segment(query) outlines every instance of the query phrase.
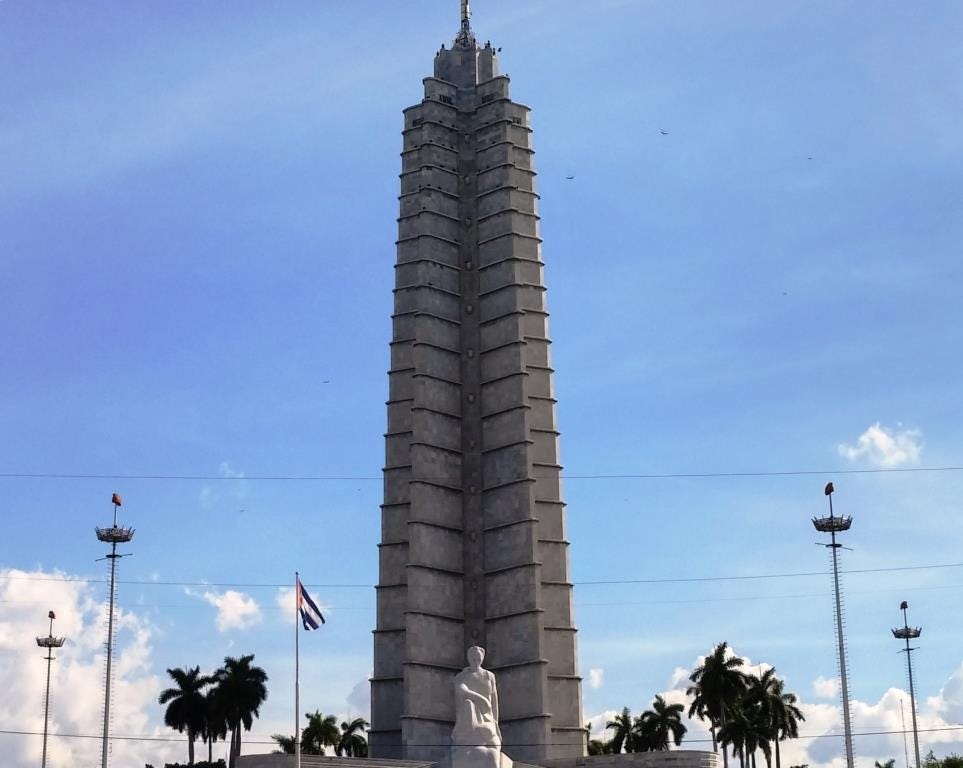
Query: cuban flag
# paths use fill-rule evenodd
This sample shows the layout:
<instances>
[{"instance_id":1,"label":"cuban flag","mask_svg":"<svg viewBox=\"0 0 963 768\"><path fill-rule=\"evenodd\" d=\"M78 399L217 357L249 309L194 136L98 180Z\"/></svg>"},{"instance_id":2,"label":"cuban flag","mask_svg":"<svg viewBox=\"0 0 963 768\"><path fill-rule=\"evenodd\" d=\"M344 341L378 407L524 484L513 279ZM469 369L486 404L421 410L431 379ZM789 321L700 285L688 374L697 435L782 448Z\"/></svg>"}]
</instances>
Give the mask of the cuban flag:
<instances>
[{"instance_id":1,"label":"cuban flag","mask_svg":"<svg viewBox=\"0 0 963 768\"><path fill-rule=\"evenodd\" d=\"M297 582L297 603L302 622L304 629L309 631L318 629L320 625L325 623L325 618L316 604L306 591L298 577Z\"/></svg>"}]
</instances>

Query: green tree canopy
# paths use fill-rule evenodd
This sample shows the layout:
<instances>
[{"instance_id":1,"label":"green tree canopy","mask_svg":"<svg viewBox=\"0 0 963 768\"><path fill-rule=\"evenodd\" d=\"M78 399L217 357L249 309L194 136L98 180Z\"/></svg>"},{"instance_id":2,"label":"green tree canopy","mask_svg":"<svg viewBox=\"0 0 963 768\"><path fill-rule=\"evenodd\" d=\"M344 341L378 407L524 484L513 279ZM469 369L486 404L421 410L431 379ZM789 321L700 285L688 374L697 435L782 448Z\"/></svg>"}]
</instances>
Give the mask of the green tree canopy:
<instances>
[{"instance_id":1,"label":"green tree canopy","mask_svg":"<svg viewBox=\"0 0 963 768\"><path fill-rule=\"evenodd\" d=\"M365 730L370 727L370 723L362 718L355 718L351 722L341 722L341 731L335 753L340 756L357 757L367 757L368 747L364 734Z\"/></svg>"},{"instance_id":2,"label":"green tree canopy","mask_svg":"<svg viewBox=\"0 0 963 768\"><path fill-rule=\"evenodd\" d=\"M668 704L661 695L656 695L651 709L647 710L635 720L633 735L635 740L634 751L667 751L670 747L670 741L679 747L687 730L681 719L685 708L682 704Z\"/></svg>"},{"instance_id":3,"label":"green tree canopy","mask_svg":"<svg viewBox=\"0 0 963 768\"><path fill-rule=\"evenodd\" d=\"M632 739L634 724L629 708L625 707L623 711L612 720L606 723L606 730L611 729L614 733L611 743L611 749L612 753L618 754L622 752L624 746L626 752L631 752L633 746Z\"/></svg>"},{"instance_id":4,"label":"green tree canopy","mask_svg":"<svg viewBox=\"0 0 963 768\"><path fill-rule=\"evenodd\" d=\"M325 747L337 747L341 739L341 733L338 727L336 715L324 715L317 710L313 713L305 715L309 723L302 732L302 750L303 754L325 755Z\"/></svg>"},{"instance_id":5,"label":"green tree canopy","mask_svg":"<svg viewBox=\"0 0 963 768\"><path fill-rule=\"evenodd\" d=\"M181 733L187 731L188 743L188 764L193 766L195 756L194 743L197 737L204 732L206 719L206 703L204 689L211 684L212 678L201 675L199 666L191 669L173 668L167 669L167 673L176 686L162 691L158 699L158 704L167 705L164 717L165 724Z\"/></svg>"},{"instance_id":6,"label":"green tree canopy","mask_svg":"<svg viewBox=\"0 0 963 768\"><path fill-rule=\"evenodd\" d=\"M229 752L229 768L234 768L241 749L241 736L242 730L250 731L254 718L259 717L260 708L268 696L266 685L268 677L263 669L253 665L254 654L237 657L225 657L223 666L215 672L216 696L231 734L231 744Z\"/></svg>"},{"instance_id":7,"label":"green tree canopy","mask_svg":"<svg viewBox=\"0 0 963 768\"><path fill-rule=\"evenodd\" d=\"M689 678L692 684L687 690L687 695L693 698L689 710L689 716L708 721L713 741L713 747L717 752L717 731L725 724L727 712L740 701L747 687L746 676L742 670L744 660L730 653L726 641L716 645L711 652L692 673ZM724 766L728 766L727 752L723 750Z\"/></svg>"}]
</instances>

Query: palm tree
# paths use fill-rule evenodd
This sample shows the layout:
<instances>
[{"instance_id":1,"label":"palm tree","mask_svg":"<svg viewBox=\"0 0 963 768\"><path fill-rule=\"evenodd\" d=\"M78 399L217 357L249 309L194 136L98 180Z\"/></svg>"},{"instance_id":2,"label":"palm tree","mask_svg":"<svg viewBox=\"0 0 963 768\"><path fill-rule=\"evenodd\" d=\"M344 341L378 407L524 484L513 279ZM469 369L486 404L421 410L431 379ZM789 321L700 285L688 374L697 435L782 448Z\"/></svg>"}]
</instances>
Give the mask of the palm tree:
<instances>
[{"instance_id":1,"label":"palm tree","mask_svg":"<svg viewBox=\"0 0 963 768\"><path fill-rule=\"evenodd\" d=\"M212 678L200 674L199 666L186 670L179 668L167 669L167 673L177 687L165 689L159 696L158 703L162 705L167 704L164 719L166 725L182 733L186 730L188 738L188 765L194 765L194 743L197 737L204 729L206 704L203 689L212 683Z\"/></svg>"},{"instance_id":2,"label":"palm tree","mask_svg":"<svg viewBox=\"0 0 963 768\"><path fill-rule=\"evenodd\" d=\"M776 680L772 688L772 700L773 724L776 734L775 744L776 768L781 768L780 747L780 740L799 738L798 726L799 722L805 721L805 717L797 705L798 700L795 694L784 692L784 681Z\"/></svg>"},{"instance_id":3,"label":"palm tree","mask_svg":"<svg viewBox=\"0 0 963 768\"><path fill-rule=\"evenodd\" d=\"M588 755L594 755L611 754L613 751L611 741L605 741L597 739L590 739L588 742Z\"/></svg>"},{"instance_id":4,"label":"palm tree","mask_svg":"<svg viewBox=\"0 0 963 768\"><path fill-rule=\"evenodd\" d=\"M741 703L742 709L749 721L765 734L765 742L768 748L769 742L777 738L776 730L773 721L774 714L773 709L774 703L771 692L776 680L774 668L771 667L758 676L751 674L747 675L747 687ZM771 748L767 753L767 768L771 768ZM749 752L754 761L755 753L755 744Z\"/></svg>"},{"instance_id":5,"label":"palm tree","mask_svg":"<svg viewBox=\"0 0 963 768\"><path fill-rule=\"evenodd\" d=\"M335 748L337 756L360 757L367 757L367 742L363 735L364 731L370 727L370 723L362 718L356 718L350 722L341 722L341 734L338 743Z\"/></svg>"},{"instance_id":6,"label":"palm tree","mask_svg":"<svg viewBox=\"0 0 963 768\"><path fill-rule=\"evenodd\" d=\"M748 725L745 736L747 752L752 764L752 768L756 768L756 750L762 751L767 768L771 768L772 760L772 749L770 743L772 729L770 715L759 705L746 710Z\"/></svg>"},{"instance_id":7,"label":"palm tree","mask_svg":"<svg viewBox=\"0 0 963 768\"><path fill-rule=\"evenodd\" d=\"M286 736L279 734L275 734L270 737L278 745L279 749L274 752L276 753L289 754L295 754L295 736Z\"/></svg>"},{"instance_id":8,"label":"palm tree","mask_svg":"<svg viewBox=\"0 0 963 768\"><path fill-rule=\"evenodd\" d=\"M891 758L882 763L879 761L874 761L874 768L895 768L896 760Z\"/></svg>"},{"instance_id":9,"label":"palm tree","mask_svg":"<svg viewBox=\"0 0 963 768\"><path fill-rule=\"evenodd\" d=\"M657 695L650 710L646 710L635 722L636 751L669 751L670 738L676 746L680 746L687 729L682 722L682 714L685 707L681 704L668 704L661 695Z\"/></svg>"},{"instance_id":10,"label":"palm tree","mask_svg":"<svg viewBox=\"0 0 963 768\"><path fill-rule=\"evenodd\" d=\"M213 763L213 745L219 739L223 741L227 738L228 726L224 712L223 704L218 695L218 691L216 687L208 690L205 696L205 718L204 727L201 734L208 746L208 762Z\"/></svg>"},{"instance_id":11,"label":"palm tree","mask_svg":"<svg viewBox=\"0 0 963 768\"><path fill-rule=\"evenodd\" d=\"M359 750L352 755L358 757L367 756L367 741L357 733L363 723L365 729L370 725L360 717L350 724L342 723L342 729L347 728L343 734L338 728L336 715L323 715L320 711L304 714L309 724L303 728L301 735L301 752L305 755L325 756L325 746L333 746L340 757L343 753L342 741L348 736L353 749ZM295 737L276 734L271 737L278 746L281 753L294 754L296 748Z\"/></svg>"},{"instance_id":12,"label":"palm tree","mask_svg":"<svg viewBox=\"0 0 963 768\"><path fill-rule=\"evenodd\" d=\"M727 722L719 729L719 739L723 747L731 746L740 760L740 765L755 768L755 752L760 749L769 765L772 753L769 743L770 728L768 719L759 705L746 705L743 701L729 709Z\"/></svg>"},{"instance_id":13,"label":"palm tree","mask_svg":"<svg viewBox=\"0 0 963 768\"><path fill-rule=\"evenodd\" d=\"M306 754L325 755L325 746L337 747L341 739L341 735L337 723L337 719L335 715L324 716L319 710L312 714L305 714L308 722L302 733L302 752Z\"/></svg>"},{"instance_id":14,"label":"palm tree","mask_svg":"<svg viewBox=\"0 0 963 768\"><path fill-rule=\"evenodd\" d=\"M241 749L242 729L250 731L255 717L259 717L259 709L268 696L265 684L269 678L264 670L251 664L254 658L253 654L237 658L226 657L223 665L215 674L214 679L217 686L217 697L223 708L224 716L231 734L231 742L229 752L229 767L234 768Z\"/></svg>"},{"instance_id":15,"label":"palm tree","mask_svg":"<svg viewBox=\"0 0 963 768\"><path fill-rule=\"evenodd\" d=\"M737 705L729 709L728 719L718 728L718 738L725 756L727 748L731 748L734 754L739 760L741 768L745 768L746 744L746 733L749 724L740 706Z\"/></svg>"},{"instance_id":16,"label":"palm tree","mask_svg":"<svg viewBox=\"0 0 963 768\"><path fill-rule=\"evenodd\" d=\"M727 656L728 646L725 641L715 646L713 650L693 672L689 679L694 684L687 689L687 695L694 697L689 709L689 716L697 715L700 719L709 721L714 751L717 751L717 730L726 725L727 713L740 699L746 688L746 675L741 671L744 661L736 656ZM724 767L728 768L727 754L724 747L723 754Z\"/></svg>"},{"instance_id":17,"label":"palm tree","mask_svg":"<svg viewBox=\"0 0 963 768\"><path fill-rule=\"evenodd\" d=\"M758 677L751 676L745 699L748 705L760 707L768 722L769 740L775 742L776 768L781 768L780 741L785 739L798 737L798 723L806 719L796 704L798 698L793 694L784 692L784 682L775 676L775 668L770 668Z\"/></svg>"},{"instance_id":18,"label":"palm tree","mask_svg":"<svg viewBox=\"0 0 963 768\"><path fill-rule=\"evenodd\" d=\"M634 725L631 715L630 710L626 707L615 719L606 723L606 729L611 729L615 732L611 742L613 754L621 754L624 745L627 752L631 752L633 744L633 737L632 737Z\"/></svg>"}]
</instances>

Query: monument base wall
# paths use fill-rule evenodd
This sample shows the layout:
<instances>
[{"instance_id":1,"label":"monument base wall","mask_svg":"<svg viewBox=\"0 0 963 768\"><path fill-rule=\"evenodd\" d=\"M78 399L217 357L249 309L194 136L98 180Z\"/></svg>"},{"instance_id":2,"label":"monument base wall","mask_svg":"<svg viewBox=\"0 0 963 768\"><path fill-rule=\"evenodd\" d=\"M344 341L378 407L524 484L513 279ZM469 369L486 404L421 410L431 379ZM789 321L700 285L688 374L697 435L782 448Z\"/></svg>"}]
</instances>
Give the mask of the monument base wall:
<instances>
[{"instance_id":1,"label":"monument base wall","mask_svg":"<svg viewBox=\"0 0 963 768\"><path fill-rule=\"evenodd\" d=\"M302 768L431 768L431 763L399 760L302 755ZM295 768L295 755L277 754L271 754L247 755L239 757L237 761L237 768Z\"/></svg>"},{"instance_id":2,"label":"monument base wall","mask_svg":"<svg viewBox=\"0 0 963 768\"><path fill-rule=\"evenodd\" d=\"M721 768L722 762L721 755L710 751L692 750L673 750L664 752L649 752L595 755L570 758L547 759L539 762L543 768Z\"/></svg>"},{"instance_id":3,"label":"monument base wall","mask_svg":"<svg viewBox=\"0 0 963 768\"><path fill-rule=\"evenodd\" d=\"M721 755L709 751L687 750L673 750L666 752L651 752L620 754L613 754L541 760L538 766L516 762L513 768L722 768ZM303 755L301 768L433 768L434 763L381 759L316 756ZM237 768L295 768L294 755L274 754L241 756L238 760Z\"/></svg>"}]
</instances>

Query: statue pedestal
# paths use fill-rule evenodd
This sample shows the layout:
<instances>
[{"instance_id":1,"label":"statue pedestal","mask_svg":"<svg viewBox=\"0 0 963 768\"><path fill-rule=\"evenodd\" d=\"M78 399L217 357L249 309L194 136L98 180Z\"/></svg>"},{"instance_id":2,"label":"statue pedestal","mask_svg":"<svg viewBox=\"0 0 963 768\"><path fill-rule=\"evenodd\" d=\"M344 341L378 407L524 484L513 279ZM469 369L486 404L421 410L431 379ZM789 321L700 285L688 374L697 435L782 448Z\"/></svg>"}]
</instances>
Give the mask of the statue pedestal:
<instances>
[{"instance_id":1,"label":"statue pedestal","mask_svg":"<svg viewBox=\"0 0 963 768\"><path fill-rule=\"evenodd\" d=\"M444 768L513 768L513 761L498 748L483 746L452 746L449 757Z\"/></svg>"}]
</instances>

